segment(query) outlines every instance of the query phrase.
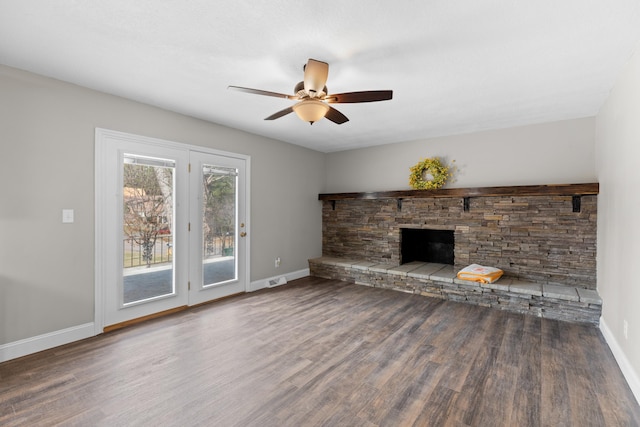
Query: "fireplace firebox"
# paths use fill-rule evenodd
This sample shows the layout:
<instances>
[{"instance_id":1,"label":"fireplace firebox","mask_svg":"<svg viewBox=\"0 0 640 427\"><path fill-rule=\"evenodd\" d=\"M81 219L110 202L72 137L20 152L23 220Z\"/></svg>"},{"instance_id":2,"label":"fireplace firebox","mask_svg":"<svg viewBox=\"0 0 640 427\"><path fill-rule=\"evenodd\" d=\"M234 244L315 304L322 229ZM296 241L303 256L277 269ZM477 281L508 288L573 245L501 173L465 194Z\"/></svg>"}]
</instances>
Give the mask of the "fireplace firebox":
<instances>
[{"instance_id":1,"label":"fireplace firebox","mask_svg":"<svg viewBox=\"0 0 640 427\"><path fill-rule=\"evenodd\" d=\"M447 264L454 265L454 230L448 230L420 229L410 228L401 228L401 249L400 260L401 264L417 261Z\"/></svg>"}]
</instances>

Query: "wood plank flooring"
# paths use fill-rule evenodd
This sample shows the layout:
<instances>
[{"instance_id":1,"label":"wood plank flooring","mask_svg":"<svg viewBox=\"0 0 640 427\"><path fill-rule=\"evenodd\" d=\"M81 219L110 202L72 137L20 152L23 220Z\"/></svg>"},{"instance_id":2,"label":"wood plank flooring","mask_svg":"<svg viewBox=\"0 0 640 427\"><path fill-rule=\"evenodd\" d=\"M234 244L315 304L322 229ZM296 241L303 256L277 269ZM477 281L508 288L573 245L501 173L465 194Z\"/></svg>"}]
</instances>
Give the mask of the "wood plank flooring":
<instances>
[{"instance_id":1,"label":"wood plank flooring","mask_svg":"<svg viewBox=\"0 0 640 427\"><path fill-rule=\"evenodd\" d=\"M598 329L590 326L565 323L380 289L309 277L273 289L247 294L0 364L0 426L10 426L272 426L640 426L640 410Z\"/></svg>"}]
</instances>

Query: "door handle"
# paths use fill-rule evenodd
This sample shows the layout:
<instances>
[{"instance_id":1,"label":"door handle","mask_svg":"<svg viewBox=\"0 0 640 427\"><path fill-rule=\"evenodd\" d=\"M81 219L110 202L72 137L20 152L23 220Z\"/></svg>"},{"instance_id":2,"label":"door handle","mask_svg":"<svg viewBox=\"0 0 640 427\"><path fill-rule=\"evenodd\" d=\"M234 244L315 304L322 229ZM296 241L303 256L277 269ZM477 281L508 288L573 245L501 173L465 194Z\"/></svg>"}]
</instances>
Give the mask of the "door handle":
<instances>
[{"instance_id":1,"label":"door handle","mask_svg":"<svg viewBox=\"0 0 640 427\"><path fill-rule=\"evenodd\" d=\"M245 232L241 232L240 235L240 237L244 237L248 234Z\"/></svg>"}]
</instances>

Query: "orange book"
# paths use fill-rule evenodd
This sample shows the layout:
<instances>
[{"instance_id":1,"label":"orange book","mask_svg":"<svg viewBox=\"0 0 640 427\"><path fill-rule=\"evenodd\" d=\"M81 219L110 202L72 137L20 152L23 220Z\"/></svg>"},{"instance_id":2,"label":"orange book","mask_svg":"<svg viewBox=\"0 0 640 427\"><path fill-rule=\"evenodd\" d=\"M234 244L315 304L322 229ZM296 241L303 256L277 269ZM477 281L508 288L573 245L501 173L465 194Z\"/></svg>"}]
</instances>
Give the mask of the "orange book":
<instances>
[{"instance_id":1,"label":"orange book","mask_svg":"<svg viewBox=\"0 0 640 427\"><path fill-rule=\"evenodd\" d=\"M492 283L496 281L503 275L503 271L497 268L489 267L482 266L477 264L471 264L458 272L457 275L458 279L473 281L483 283Z\"/></svg>"}]
</instances>

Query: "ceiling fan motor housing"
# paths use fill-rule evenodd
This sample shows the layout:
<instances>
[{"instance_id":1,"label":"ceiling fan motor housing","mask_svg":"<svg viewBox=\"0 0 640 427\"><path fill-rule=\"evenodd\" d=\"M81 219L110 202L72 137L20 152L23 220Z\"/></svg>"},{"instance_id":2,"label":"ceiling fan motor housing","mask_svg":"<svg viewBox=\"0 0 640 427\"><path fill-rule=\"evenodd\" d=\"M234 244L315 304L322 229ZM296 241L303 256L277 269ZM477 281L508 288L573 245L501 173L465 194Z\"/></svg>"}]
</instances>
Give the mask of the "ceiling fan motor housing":
<instances>
[{"instance_id":1,"label":"ceiling fan motor housing","mask_svg":"<svg viewBox=\"0 0 640 427\"><path fill-rule=\"evenodd\" d=\"M311 92L314 94L309 93L305 90L304 81L300 81L294 88L294 95L298 96L301 99L309 97L312 98L317 98L322 99L327 95L328 91L327 85L319 92Z\"/></svg>"},{"instance_id":2,"label":"ceiling fan motor housing","mask_svg":"<svg viewBox=\"0 0 640 427\"><path fill-rule=\"evenodd\" d=\"M328 63L311 59L309 59L304 69L304 86L305 90L309 95L311 97L318 97L321 91L322 93L328 77Z\"/></svg>"}]
</instances>

